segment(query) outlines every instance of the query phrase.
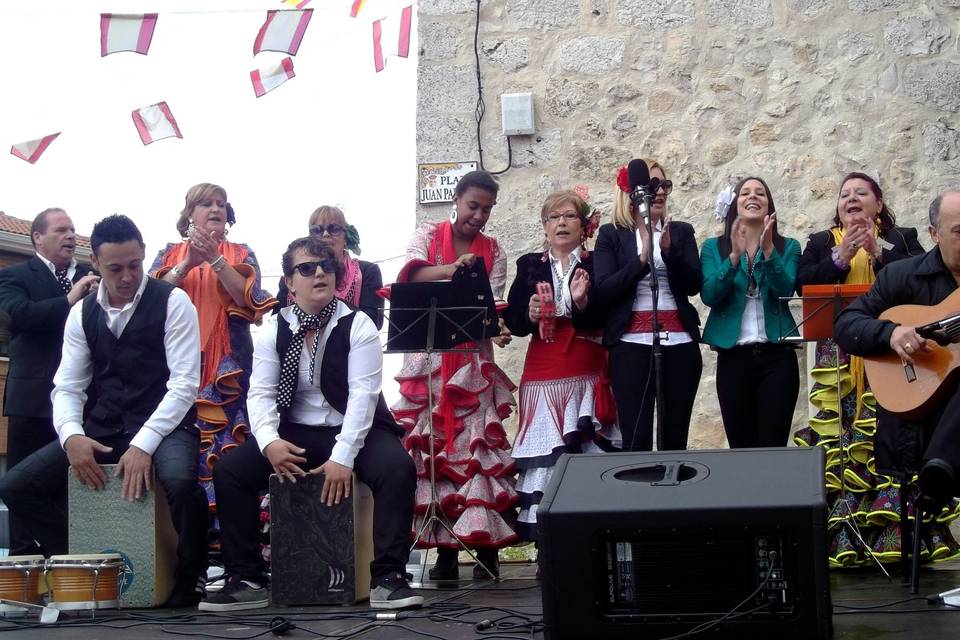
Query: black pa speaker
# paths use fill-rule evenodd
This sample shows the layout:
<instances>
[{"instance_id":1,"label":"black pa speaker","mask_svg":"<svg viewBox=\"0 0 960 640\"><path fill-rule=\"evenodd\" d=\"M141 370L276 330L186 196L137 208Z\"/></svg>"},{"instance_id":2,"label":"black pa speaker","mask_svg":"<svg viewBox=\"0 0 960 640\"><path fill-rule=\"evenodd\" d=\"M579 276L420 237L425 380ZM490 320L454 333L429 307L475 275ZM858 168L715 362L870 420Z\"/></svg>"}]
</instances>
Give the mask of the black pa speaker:
<instances>
[{"instance_id":1,"label":"black pa speaker","mask_svg":"<svg viewBox=\"0 0 960 640\"><path fill-rule=\"evenodd\" d=\"M831 638L832 633L826 540L826 507L822 448L792 448L564 455L559 460L538 509L544 621L548 640L600 637L607 639L661 638L708 627L710 638Z\"/></svg>"}]
</instances>

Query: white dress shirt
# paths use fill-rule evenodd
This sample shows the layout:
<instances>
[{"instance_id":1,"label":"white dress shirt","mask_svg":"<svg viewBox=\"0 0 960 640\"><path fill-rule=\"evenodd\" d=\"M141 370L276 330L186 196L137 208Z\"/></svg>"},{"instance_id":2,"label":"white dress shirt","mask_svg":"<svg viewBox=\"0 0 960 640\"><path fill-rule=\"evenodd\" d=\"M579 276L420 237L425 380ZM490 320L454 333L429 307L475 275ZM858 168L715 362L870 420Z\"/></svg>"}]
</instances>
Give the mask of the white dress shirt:
<instances>
[{"instance_id":1,"label":"white dress shirt","mask_svg":"<svg viewBox=\"0 0 960 640\"><path fill-rule=\"evenodd\" d=\"M309 376L312 340L305 340L300 357L297 388L290 410L290 420L295 423L323 428L342 426L329 459L353 469L354 459L363 446L365 438L372 425L382 386L382 351L376 327L366 314L356 313L351 330L347 374L348 394L346 412L343 416L327 402L320 388L322 361L329 336L341 318L353 312L345 305L339 302L336 311L321 335L316 355L314 379L312 385ZM278 432L280 421L277 405L277 393L281 370L280 357L277 350L277 319L270 318L258 334L254 347L253 362L247 404L252 432L261 450L280 437ZM281 310L280 314L289 324L290 330L295 333L300 326L290 306Z\"/></svg>"},{"instance_id":2,"label":"white dress shirt","mask_svg":"<svg viewBox=\"0 0 960 640\"><path fill-rule=\"evenodd\" d=\"M554 297L556 305L555 316L571 318L573 313L572 294L570 288L570 283L575 269L580 262L580 248L576 249L568 255L568 269L564 274L561 260L553 255L552 248L548 253L554 290L556 294Z\"/></svg>"},{"instance_id":3,"label":"white dress shirt","mask_svg":"<svg viewBox=\"0 0 960 640\"><path fill-rule=\"evenodd\" d=\"M198 319L196 310L186 293L175 287L168 297L164 336L166 363L170 373L166 393L155 410L134 436L130 444L152 456L164 437L175 429L196 400L200 375L200 352ZM86 391L92 380L92 357L82 324L82 303L73 306L66 322L61 364L54 378L54 389L51 394L54 426L62 446L72 435L83 435L83 412L87 399ZM97 302L103 310L107 327L115 337L120 337L139 304L149 277L145 273L133 300L121 308L110 306L106 284L101 285L97 292ZM139 425L124 425L133 429Z\"/></svg>"},{"instance_id":4,"label":"white dress shirt","mask_svg":"<svg viewBox=\"0 0 960 640\"><path fill-rule=\"evenodd\" d=\"M76 273L77 265L78 264L75 258L72 258L67 270L67 278L72 282ZM45 264L52 274L56 277L56 267L54 264L39 253L35 255Z\"/></svg>"}]
</instances>

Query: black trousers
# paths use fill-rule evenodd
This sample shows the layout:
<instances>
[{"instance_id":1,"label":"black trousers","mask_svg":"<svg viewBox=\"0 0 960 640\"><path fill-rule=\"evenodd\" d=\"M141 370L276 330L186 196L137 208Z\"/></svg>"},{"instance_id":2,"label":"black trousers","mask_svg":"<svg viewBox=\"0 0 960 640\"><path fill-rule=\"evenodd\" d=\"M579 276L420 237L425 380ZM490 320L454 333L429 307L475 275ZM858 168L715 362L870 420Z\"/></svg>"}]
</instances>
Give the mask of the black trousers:
<instances>
[{"instance_id":1,"label":"black trousers","mask_svg":"<svg viewBox=\"0 0 960 640\"><path fill-rule=\"evenodd\" d=\"M796 349L779 343L759 343L717 350L716 386L724 427L730 448L769 447L787 446L800 386Z\"/></svg>"},{"instance_id":2,"label":"black trousers","mask_svg":"<svg viewBox=\"0 0 960 640\"><path fill-rule=\"evenodd\" d=\"M623 439L623 451L651 451L653 446L653 420L656 395L656 387L653 369L653 346L620 341L609 349L608 372L617 405L618 420ZM663 415L664 433L663 442L658 443L658 450L686 450L691 415L702 369L702 358L698 342L662 347L662 374L664 407L656 407Z\"/></svg>"},{"instance_id":3,"label":"black trousers","mask_svg":"<svg viewBox=\"0 0 960 640\"><path fill-rule=\"evenodd\" d=\"M412 459L404 449L398 437L386 430L374 427L369 430L361 450L354 461L354 471L360 480L369 486L374 498L373 542L375 555L370 568L373 579L393 571L403 574L409 550L416 484L416 470ZM223 560L228 573L253 581L264 581L265 570L259 549L259 493L267 488L272 466L261 452L255 439L251 437L243 444L224 455L214 468L214 481L221 532ZM280 437L306 450L306 469L315 468L329 459L339 427L316 427L284 422L279 427Z\"/></svg>"},{"instance_id":4,"label":"black trousers","mask_svg":"<svg viewBox=\"0 0 960 640\"><path fill-rule=\"evenodd\" d=\"M178 582L194 585L207 566L207 500L197 481L197 470L199 451L199 433L194 429L178 428L163 439L151 458L157 478L165 490L174 526L179 536L177 551L178 559ZM44 555L66 554L68 550L67 474L69 469L68 459L59 442L55 441L36 451L7 472L0 480L0 496L8 506L17 511L32 537L39 542ZM131 433L97 439L100 443L113 448L113 452L94 454L99 464L115 464L130 446ZM119 481L110 477L109 482Z\"/></svg>"},{"instance_id":5,"label":"black trousers","mask_svg":"<svg viewBox=\"0 0 960 640\"><path fill-rule=\"evenodd\" d=\"M31 454L57 439L56 433L52 423L52 418L43 418L8 415L7 452L7 469L11 469ZM37 544L15 510L9 509L10 555L31 555L37 553Z\"/></svg>"}]
</instances>

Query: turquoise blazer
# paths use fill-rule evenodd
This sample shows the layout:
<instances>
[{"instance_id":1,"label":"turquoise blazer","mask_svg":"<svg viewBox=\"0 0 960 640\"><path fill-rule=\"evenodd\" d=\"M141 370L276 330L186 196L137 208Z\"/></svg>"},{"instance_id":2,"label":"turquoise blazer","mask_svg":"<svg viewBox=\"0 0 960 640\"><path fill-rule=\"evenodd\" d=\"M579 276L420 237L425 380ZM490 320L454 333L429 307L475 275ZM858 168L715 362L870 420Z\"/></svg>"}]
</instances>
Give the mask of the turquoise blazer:
<instances>
[{"instance_id":1,"label":"turquoise blazer","mask_svg":"<svg viewBox=\"0 0 960 640\"><path fill-rule=\"evenodd\" d=\"M702 341L714 347L729 348L734 347L739 337L748 283L746 255L742 256L739 267L732 267L728 256L720 256L718 244L719 237L706 240L702 247L701 256L703 283L701 293L701 301L711 308L705 325ZM783 254L775 249L768 261L761 252L754 270L754 276L758 284L763 306L766 333L769 342L777 342L782 335L794 336L798 334L795 321L785 301L781 301L780 297L793 296L801 251L799 243L795 239L785 237Z\"/></svg>"}]
</instances>

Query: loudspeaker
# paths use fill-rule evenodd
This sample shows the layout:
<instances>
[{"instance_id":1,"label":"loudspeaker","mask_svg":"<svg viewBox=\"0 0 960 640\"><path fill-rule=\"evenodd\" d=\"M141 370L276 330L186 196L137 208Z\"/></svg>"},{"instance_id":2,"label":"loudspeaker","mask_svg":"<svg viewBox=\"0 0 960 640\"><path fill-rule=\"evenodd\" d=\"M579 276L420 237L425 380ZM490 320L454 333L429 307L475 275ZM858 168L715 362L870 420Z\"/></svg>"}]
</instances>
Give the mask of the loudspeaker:
<instances>
[{"instance_id":1,"label":"loudspeaker","mask_svg":"<svg viewBox=\"0 0 960 640\"><path fill-rule=\"evenodd\" d=\"M295 484L272 475L269 482L270 501L271 593L273 605L306 605L351 604L369 597L370 583L370 563L373 557L373 498L369 488L354 476L350 498L330 507L320 501L324 477L320 475L298 478Z\"/></svg>"},{"instance_id":2,"label":"loudspeaker","mask_svg":"<svg viewBox=\"0 0 960 640\"><path fill-rule=\"evenodd\" d=\"M710 638L831 638L832 630L826 547L826 508L823 448L792 448L563 455L558 462L538 508L544 621L548 640L602 637L607 639L673 636L711 623Z\"/></svg>"},{"instance_id":3,"label":"loudspeaker","mask_svg":"<svg viewBox=\"0 0 960 640\"><path fill-rule=\"evenodd\" d=\"M130 502L121 498L122 479L114 477L115 465L100 465L108 480L106 487L99 491L80 483L72 469L68 471L69 554L120 553L125 565L121 575L119 592L121 608L145 608L157 606L165 602L173 589L175 579L177 534L173 525L166 497L161 485L154 478L153 489L139 500Z\"/></svg>"}]
</instances>

